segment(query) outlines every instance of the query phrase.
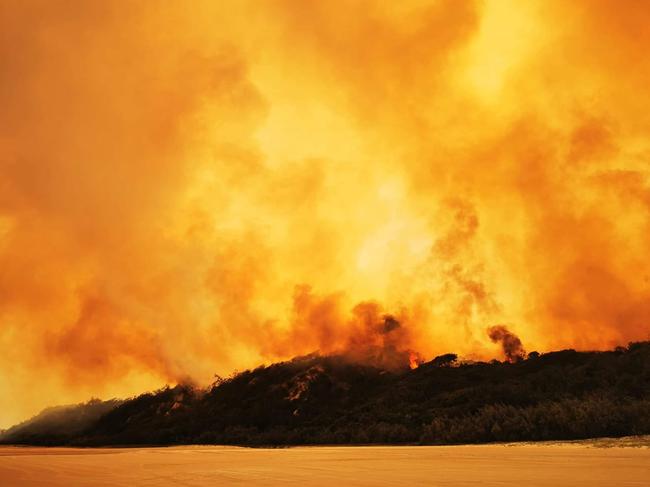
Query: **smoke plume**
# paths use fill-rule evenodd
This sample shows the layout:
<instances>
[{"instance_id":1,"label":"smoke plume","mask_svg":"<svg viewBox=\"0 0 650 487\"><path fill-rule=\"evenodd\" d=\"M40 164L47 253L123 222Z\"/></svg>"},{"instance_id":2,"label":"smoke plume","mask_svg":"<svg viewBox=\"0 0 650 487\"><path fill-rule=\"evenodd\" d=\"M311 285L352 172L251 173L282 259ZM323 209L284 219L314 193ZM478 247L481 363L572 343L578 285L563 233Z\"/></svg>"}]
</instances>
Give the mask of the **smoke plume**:
<instances>
[{"instance_id":1,"label":"smoke plume","mask_svg":"<svg viewBox=\"0 0 650 487\"><path fill-rule=\"evenodd\" d=\"M611 0L454 1L440 0L322 2L313 0L233 1L155 2L28 0L0 2L0 360L0 428L16 422L53 403L75 403L91 397L122 397L190 377L201 385L218 375L312 352L340 352L374 364L409 364L450 351L477 360L493 359L494 351L484 329L491 323L517 323L528 345L542 351L560 348L597 349L648 338L650 331L650 137L650 100L644 96L650 83L650 10Z\"/></svg>"},{"instance_id":2,"label":"smoke plume","mask_svg":"<svg viewBox=\"0 0 650 487\"><path fill-rule=\"evenodd\" d=\"M508 362L514 363L524 359L526 354L521 341L518 336L511 332L504 325L497 325L488 328L488 336L493 343L500 343L505 357Z\"/></svg>"}]
</instances>

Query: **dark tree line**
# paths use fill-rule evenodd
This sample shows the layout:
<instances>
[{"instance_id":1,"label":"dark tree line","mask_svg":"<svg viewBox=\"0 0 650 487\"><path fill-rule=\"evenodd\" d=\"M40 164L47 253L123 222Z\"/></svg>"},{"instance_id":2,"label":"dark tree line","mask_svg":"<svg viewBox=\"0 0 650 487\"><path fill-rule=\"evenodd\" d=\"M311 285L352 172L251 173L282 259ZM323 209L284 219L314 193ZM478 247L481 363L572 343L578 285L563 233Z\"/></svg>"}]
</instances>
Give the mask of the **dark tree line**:
<instances>
[{"instance_id":1,"label":"dark tree line","mask_svg":"<svg viewBox=\"0 0 650 487\"><path fill-rule=\"evenodd\" d=\"M228 379L220 379L207 390L182 385L149 393L121 402L94 402L70 408L54 422L46 413L8 431L0 439L6 443L93 445L162 445L197 443L263 445L404 443L433 444L565 439L650 434L650 342L640 342L608 352L578 352L571 350L541 354L530 353L527 359L512 363L461 363L453 353L438 357L414 370L388 371L349 362L341 357L312 355L240 373Z\"/></svg>"}]
</instances>

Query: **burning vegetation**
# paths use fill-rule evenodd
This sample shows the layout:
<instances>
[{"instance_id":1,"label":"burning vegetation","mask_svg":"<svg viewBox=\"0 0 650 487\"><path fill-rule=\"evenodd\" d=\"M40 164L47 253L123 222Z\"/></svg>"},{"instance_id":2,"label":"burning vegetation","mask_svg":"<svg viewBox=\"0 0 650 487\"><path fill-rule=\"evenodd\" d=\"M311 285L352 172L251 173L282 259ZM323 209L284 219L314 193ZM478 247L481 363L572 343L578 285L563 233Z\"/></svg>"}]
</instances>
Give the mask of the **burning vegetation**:
<instances>
[{"instance_id":1,"label":"burning vegetation","mask_svg":"<svg viewBox=\"0 0 650 487\"><path fill-rule=\"evenodd\" d=\"M567 350L542 354L515 354L516 360L485 362L461 360L454 354L445 354L411 369L388 370L351 361L345 356L322 356L315 354L242 372L218 381L206 389L181 385L138 396L122 402L92 402L77 406L47 410L30 421L10 429L0 437L4 443L76 445L178 444L199 443L265 445L401 443L429 444L529 440L549 440L650 434L650 342L636 343L608 352L579 352Z\"/></svg>"},{"instance_id":2,"label":"burning vegetation","mask_svg":"<svg viewBox=\"0 0 650 487\"><path fill-rule=\"evenodd\" d=\"M650 96L650 8L640 2L605 0L406 0L397 1L223 0L164 1L0 0L0 420L13 423L43 408L49 399L74 403L90 395L128 395L188 378L205 387L212 376L319 351L397 373L451 350L476 360L505 359L518 367L526 354L515 336L499 327L485 335L488 324L515 323L528 348L599 350L650 337L650 163Z\"/></svg>"},{"instance_id":3,"label":"burning vegetation","mask_svg":"<svg viewBox=\"0 0 650 487\"><path fill-rule=\"evenodd\" d=\"M506 360L511 363L514 363L524 359L526 357L526 353L521 341L515 334L511 332L504 325L497 325L491 327L487 330L490 340L495 343L500 343Z\"/></svg>"}]
</instances>

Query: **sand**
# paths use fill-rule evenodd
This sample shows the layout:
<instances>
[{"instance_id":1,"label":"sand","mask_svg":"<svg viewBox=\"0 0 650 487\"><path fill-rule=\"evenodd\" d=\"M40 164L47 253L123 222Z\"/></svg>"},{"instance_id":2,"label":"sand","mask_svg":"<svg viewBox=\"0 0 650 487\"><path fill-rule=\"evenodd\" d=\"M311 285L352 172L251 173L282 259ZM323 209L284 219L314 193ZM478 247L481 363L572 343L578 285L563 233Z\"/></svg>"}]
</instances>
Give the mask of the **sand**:
<instances>
[{"instance_id":1,"label":"sand","mask_svg":"<svg viewBox=\"0 0 650 487\"><path fill-rule=\"evenodd\" d=\"M209 486L236 485L385 486L401 484L440 486L591 486L650 486L650 448L639 447L639 443L593 443L452 446L432 447L405 446L399 447L313 447L282 449L253 449L211 446L197 446L162 448L106 449L33 448L29 447L0 447L0 487L27 486Z\"/></svg>"}]
</instances>

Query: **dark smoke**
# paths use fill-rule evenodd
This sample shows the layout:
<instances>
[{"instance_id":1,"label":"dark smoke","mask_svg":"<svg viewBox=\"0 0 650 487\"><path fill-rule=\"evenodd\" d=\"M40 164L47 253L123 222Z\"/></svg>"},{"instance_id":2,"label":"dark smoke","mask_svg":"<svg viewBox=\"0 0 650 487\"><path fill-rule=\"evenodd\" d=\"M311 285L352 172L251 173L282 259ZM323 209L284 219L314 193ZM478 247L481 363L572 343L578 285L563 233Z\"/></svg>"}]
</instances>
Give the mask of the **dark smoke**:
<instances>
[{"instance_id":1,"label":"dark smoke","mask_svg":"<svg viewBox=\"0 0 650 487\"><path fill-rule=\"evenodd\" d=\"M387 334L396 329L401 327L400 322L396 318L391 315L385 315L383 318L383 322L380 326L380 334Z\"/></svg>"},{"instance_id":2,"label":"dark smoke","mask_svg":"<svg viewBox=\"0 0 650 487\"><path fill-rule=\"evenodd\" d=\"M410 349L408 331L396 317L390 314L381 315L376 304L372 303L365 303L356 308L359 314L361 325L348 341L342 354L352 361L387 370L399 370L410 367L411 362L419 363L421 357Z\"/></svg>"},{"instance_id":3,"label":"dark smoke","mask_svg":"<svg viewBox=\"0 0 650 487\"><path fill-rule=\"evenodd\" d=\"M495 343L500 342L502 346L503 352L508 362L514 363L524 359L526 354L525 350L519 337L511 332L504 325L497 325L491 327L487 330L489 338Z\"/></svg>"}]
</instances>

